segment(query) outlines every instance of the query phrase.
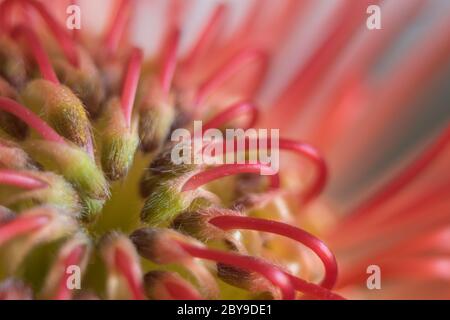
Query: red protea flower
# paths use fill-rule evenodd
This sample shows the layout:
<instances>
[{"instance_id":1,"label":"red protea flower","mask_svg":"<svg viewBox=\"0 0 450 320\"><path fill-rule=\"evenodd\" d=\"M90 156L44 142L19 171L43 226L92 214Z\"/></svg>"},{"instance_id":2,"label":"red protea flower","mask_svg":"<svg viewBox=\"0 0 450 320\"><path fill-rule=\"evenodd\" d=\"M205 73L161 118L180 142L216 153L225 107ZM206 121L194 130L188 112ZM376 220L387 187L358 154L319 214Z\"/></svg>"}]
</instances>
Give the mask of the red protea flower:
<instances>
[{"instance_id":1,"label":"red protea flower","mask_svg":"<svg viewBox=\"0 0 450 320\"><path fill-rule=\"evenodd\" d=\"M240 21L230 29L233 3L225 1L212 8L209 16L202 20L196 8L213 2L177 0L165 1L116 0L108 6L109 17L100 33L84 19L80 30L66 29L67 6L76 6L85 15L106 11L96 2L20 0L2 0L0 10L0 299L198 299L259 298L282 299L449 298L448 220L449 150L448 97L439 97L450 55L448 5L442 1L323 1L247 1ZM194 120L204 120L203 129L280 129L280 139L256 143L252 137L242 140L244 161L259 150L281 150L279 172L257 157L254 163L175 163L171 157L175 146L170 137L178 129L195 133ZM382 11L382 29L369 30L366 24L372 4ZM194 140L193 156L203 155L213 144L196 149ZM161 24L143 25L152 17L163 17ZM190 21L202 21L197 33L191 31ZM412 130L426 124L428 130ZM144 36L143 41L134 41L134 36Z\"/></svg>"}]
</instances>

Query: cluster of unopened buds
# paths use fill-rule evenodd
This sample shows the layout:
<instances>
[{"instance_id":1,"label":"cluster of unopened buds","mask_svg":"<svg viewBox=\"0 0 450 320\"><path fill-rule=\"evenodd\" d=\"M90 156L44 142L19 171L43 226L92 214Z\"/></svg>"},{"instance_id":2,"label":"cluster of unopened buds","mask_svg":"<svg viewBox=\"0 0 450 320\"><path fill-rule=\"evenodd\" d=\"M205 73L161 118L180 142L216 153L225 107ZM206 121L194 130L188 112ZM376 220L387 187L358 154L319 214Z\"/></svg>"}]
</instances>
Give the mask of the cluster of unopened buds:
<instances>
[{"instance_id":1,"label":"cluster of unopened buds","mask_svg":"<svg viewBox=\"0 0 450 320\"><path fill-rule=\"evenodd\" d=\"M304 299L343 299L343 293L337 293L338 265L334 254L325 243L312 233L324 231L318 219L332 220L334 215L314 206L327 181L327 166L319 150L306 142L280 137L278 147L284 156L293 153L301 160L301 167L281 165L280 171L268 176L259 175L266 165L260 162L254 163L212 165L172 163L171 131L180 128L191 130L193 120L205 120L204 128L227 128L276 127L253 100L267 73L270 58L302 1L281 1L271 33L257 37L247 34L251 29L250 19L222 44L219 35L228 10L226 5L218 5L186 56L179 57L182 20L188 1L170 1L162 43L157 54L146 59L141 49L129 43L127 33L137 0L118 0L113 7L110 20L100 37L83 30L68 30L51 8L50 1L26 0L2 0L0 7L0 298L35 299L208 299L231 298ZM444 151L450 135L448 128L441 138L349 218L338 225L341 235L331 234L328 239L345 248L346 230L356 230L361 220L408 184ZM336 51L354 25L364 23L366 1L360 1L349 18L324 50ZM341 279L340 289L350 284L365 285L365 265ZM306 92L310 83L298 81L294 91ZM322 71L314 59L309 81ZM293 170L300 171L297 183L291 184ZM395 262L382 267L395 273ZM257 3L249 15L262 10ZM316 56L317 61L328 61L330 57ZM298 217L305 211L312 212L307 218ZM283 122L288 111L276 119ZM246 154L253 152L246 141Z\"/></svg>"}]
</instances>

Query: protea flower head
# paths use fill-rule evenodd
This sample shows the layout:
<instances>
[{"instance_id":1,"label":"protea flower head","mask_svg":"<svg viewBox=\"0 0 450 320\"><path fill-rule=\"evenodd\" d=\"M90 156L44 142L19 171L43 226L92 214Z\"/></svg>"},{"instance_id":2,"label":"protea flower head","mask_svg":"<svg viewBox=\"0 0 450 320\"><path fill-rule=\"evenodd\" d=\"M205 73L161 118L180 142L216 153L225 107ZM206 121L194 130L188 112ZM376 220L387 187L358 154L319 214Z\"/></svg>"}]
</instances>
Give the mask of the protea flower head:
<instances>
[{"instance_id":1,"label":"protea flower head","mask_svg":"<svg viewBox=\"0 0 450 320\"><path fill-rule=\"evenodd\" d=\"M446 1L407 0L312 1L308 0L240 1L172 0L168 1L116 0L100 6L97 1L4 0L0 2L0 299L238 299L449 298L449 164L450 152L449 100L441 86L450 60L450 8ZM279 129L280 139L252 145L251 137L244 141L244 160L253 157L255 148L280 151L279 171L258 158L253 163L174 163L172 134L179 129L192 133L195 119L204 121L203 129L221 133L228 129ZM82 19L81 28L70 29L67 16L79 12L85 15L108 12L103 29ZM380 10L381 26L371 29L367 20L373 8ZM238 1L243 13L239 21L231 19ZM212 11L202 19L197 9L210 5ZM159 23L148 24L148 17L159 17ZM196 156L206 151L193 147ZM190 22L199 21L197 32Z\"/></svg>"}]
</instances>

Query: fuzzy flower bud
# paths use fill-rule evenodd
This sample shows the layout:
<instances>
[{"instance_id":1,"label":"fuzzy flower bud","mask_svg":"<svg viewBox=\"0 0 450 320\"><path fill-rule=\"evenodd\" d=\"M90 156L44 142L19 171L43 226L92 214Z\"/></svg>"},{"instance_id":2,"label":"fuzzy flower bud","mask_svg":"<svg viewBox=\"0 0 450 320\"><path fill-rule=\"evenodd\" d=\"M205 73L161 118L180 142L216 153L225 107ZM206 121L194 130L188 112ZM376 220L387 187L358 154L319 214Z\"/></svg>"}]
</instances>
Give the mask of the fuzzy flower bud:
<instances>
[{"instance_id":1,"label":"fuzzy flower bud","mask_svg":"<svg viewBox=\"0 0 450 320\"><path fill-rule=\"evenodd\" d=\"M33 170L37 168L37 164L32 160L26 152L16 144L10 141L0 138L0 167L12 169L29 169Z\"/></svg>"},{"instance_id":2,"label":"fuzzy flower bud","mask_svg":"<svg viewBox=\"0 0 450 320\"><path fill-rule=\"evenodd\" d=\"M178 165L174 164L171 159L172 145L170 144L163 149L150 164L148 168L144 172L140 182L140 191L141 195L145 198L151 194L153 190L159 183L163 181L167 181L172 179L177 178L185 174L196 172L200 167L199 165L193 164L182 163Z\"/></svg>"},{"instance_id":3,"label":"fuzzy flower bud","mask_svg":"<svg viewBox=\"0 0 450 320\"><path fill-rule=\"evenodd\" d=\"M0 74L9 82L16 87L22 87L26 81L27 76L26 67L26 63L23 54L18 45L8 38L4 36L0 36Z\"/></svg>"},{"instance_id":4,"label":"fuzzy flower bud","mask_svg":"<svg viewBox=\"0 0 450 320\"><path fill-rule=\"evenodd\" d=\"M149 99L144 100L139 109L139 134L141 141L141 149L145 152L151 152L158 149L164 143L168 136L172 125L175 119L175 110L172 104L161 99Z\"/></svg>"},{"instance_id":5,"label":"fuzzy flower bud","mask_svg":"<svg viewBox=\"0 0 450 320\"><path fill-rule=\"evenodd\" d=\"M92 148L91 126L82 102L78 98L69 88L63 85L53 83L49 81L41 79L30 81L20 94L20 98L25 105L37 114L42 114L47 122L61 135L77 145L87 150Z\"/></svg>"},{"instance_id":6,"label":"fuzzy flower bud","mask_svg":"<svg viewBox=\"0 0 450 320\"><path fill-rule=\"evenodd\" d=\"M178 245L174 239L179 239L187 242L188 238L180 234L168 229L150 228L143 228L135 231L129 236L141 256L157 264L165 264L177 262L181 260L190 258L190 255L184 251L182 247Z\"/></svg>"},{"instance_id":7,"label":"fuzzy flower bud","mask_svg":"<svg viewBox=\"0 0 450 320\"><path fill-rule=\"evenodd\" d=\"M144 281L145 291L148 298L158 300L195 300L202 299L201 295L198 292L190 283L174 272L166 271L151 271L144 275Z\"/></svg>"},{"instance_id":8,"label":"fuzzy flower bud","mask_svg":"<svg viewBox=\"0 0 450 320\"><path fill-rule=\"evenodd\" d=\"M90 116L94 118L100 113L102 104L105 97L105 89L98 69L92 59L85 50L80 48L77 50L79 61L79 67L76 67L65 59L63 58L57 58L53 64L57 75L61 82L70 88L81 100L89 113Z\"/></svg>"},{"instance_id":9,"label":"fuzzy flower bud","mask_svg":"<svg viewBox=\"0 0 450 320\"><path fill-rule=\"evenodd\" d=\"M76 266L83 273L86 268L90 251L90 244L88 239L84 234L80 233L64 243L47 274L44 286L42 291L41 296L48 299L66 300L72 298L74 294L73 288L69 287L70 275L70 268ZM81 283L73 283L73 285L80 285L81 288ZM83 274L79 274L80 278Z\"/></svg>"},{"instance_id":10,"label":"fuzzy flower bud","mask_svg":"<svg viewBox=\"0 0 450 320\"><path fill-rule=\"evenodd\" d=\"M134 299L141 300L145 298L143 288L142 277L142 273L138 257L133 245L127 237L118 233L110 233L102 238L100 246L101 253L107 269L108 270L107 289L107 294L110 299Z\"/></svg>"},{"instance_id":11,"label":"fuzzy flower bud","mask_svg":"<svg viewBox=\"0 0 450 320\"><path fill-rule=\"evenodd\" d=\"M22 121L16 117L8 113L1 111L0 114L0 127L4 132L13 137L19 140L23 140L26 136L28 132L28 128L26 124ZM13 99L17 99L17 93L13 87L9 85L7 81L0 76L0 96L7 97Z\"/></svg>"},{"instance_id":12,"label":"fuzzy flower bud","mask_svg":"<svg viewBox=\"0 0 450 320\"><path fill-rule=\"evenodd\" d=\"M142 221L151 226L166 225L172 221L176 216L190 207L196 199L200 198L208 200L208 201L195 202L196 206L209 205L218 201L214 195L206 191L201 189L189 191L181 191L182 186L189 177L182 176L181 178L159 183L153 190L146 200L143 208L141 212L141 217Z\"/></svg>"},{"instance_id":13,"label":"fuzzy flower bud","mask_svg":"<svg viewBox=\"0 0 450 320\"><path fill-rule=\"evenodd\" d=\"M31 250L40 244L47 243L66 237L76 231L78 227L77 222L72 217L62 210L48 206L40 206L22 212L16 217L5 224L0 225L0 246L7 245L4 249L9 258L5 265L9 273L16 269L21 262Z\"/></svg>"},{"instance_id":14,"label":"fuzzy flower bud","mask_svg":"<svg viewBox=\"0 0 450 320\"><path fill-rule=\"evenodd\" d=\"M131 126L129 127L120 106L120 99L112 99L108 104L105 110L103 121L101 160L103 169L105 173L110 180L117 180L123 178L127 173L133 161L136 150L139 143L139 140L137 132L137 121L133 120L131 122Z\"/></svg>"},{"instance_id":15,"label":"fuzzy flower bud","mask_svg":"<svg viewBox=\"0 0 450 320\"><path fill-rule=\"evenodd\" d=\"M25 170L14 172L18 177L23 176L32 179L40 183L44 186L18 192L15 190L11 190L11 192L4 192L0 198L1 203L18 211L35 206L35 205L48 204L58 207L71 214L77 215L80 211L80 199L70 183L60 176L50 172L46 172ZM5 170L0 169L0 174Z\"/></svg>"},{"instance_id":16,"label":"fuzzy flower bud","mask_svg":"<svg viewBox=\"0 0 450 320\"><path fill-rule=\"evenodd\" d=\"M37 140L26 142L25 146L37 161L43 165L46 169L55 171L60 174L76 188L85 206L83 214L86 218L96 214L103 203L103 200L107 199L109 195L109 189L108 184L102 172L86 152L75 146L68 144Z\"/></svg>"}]
</instances>

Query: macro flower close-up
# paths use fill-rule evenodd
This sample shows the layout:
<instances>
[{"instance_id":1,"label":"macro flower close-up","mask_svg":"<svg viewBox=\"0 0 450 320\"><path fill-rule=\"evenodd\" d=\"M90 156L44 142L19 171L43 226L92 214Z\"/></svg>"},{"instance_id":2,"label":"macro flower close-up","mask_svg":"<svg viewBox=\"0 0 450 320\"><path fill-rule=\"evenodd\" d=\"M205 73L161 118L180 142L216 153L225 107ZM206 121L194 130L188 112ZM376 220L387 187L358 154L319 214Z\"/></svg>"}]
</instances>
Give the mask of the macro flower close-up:
<instances>
[{"instance_id":1,"label":"macro flower close-up","mask_svg":"<svg viewBox=\"0 0 450 320\"><path fill-rule=\"evenodd\" d=\"M0 0L0 300L282 300L450 299L450 1L444 0L55 0Z\"/></svg>"}]
</instances>

